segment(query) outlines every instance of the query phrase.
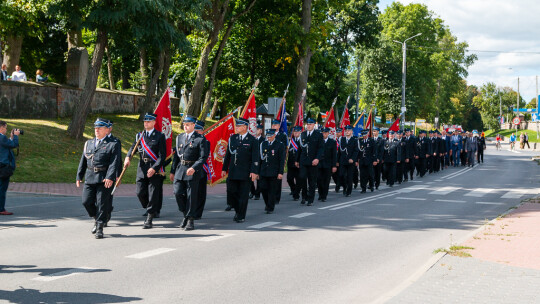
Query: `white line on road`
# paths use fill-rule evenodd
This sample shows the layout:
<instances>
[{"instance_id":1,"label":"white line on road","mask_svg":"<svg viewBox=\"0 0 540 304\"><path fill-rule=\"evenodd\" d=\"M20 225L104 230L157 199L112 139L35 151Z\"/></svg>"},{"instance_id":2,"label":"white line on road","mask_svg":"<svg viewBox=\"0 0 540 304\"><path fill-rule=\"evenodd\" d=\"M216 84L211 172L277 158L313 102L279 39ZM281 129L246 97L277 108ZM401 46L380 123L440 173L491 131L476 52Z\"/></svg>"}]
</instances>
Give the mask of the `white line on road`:
<instances>
[{"instance_id":1,"label":"white line on road","mask_svg":"<svg viewBox=\"0 0 540 304\"><path fill-rule=\"evenodd\" d=\"M147 251L131 255L125 257L128 258L141 259L146 258L157 255L165 253L172 251L176 250L175 249L169 248L158 248L156 249Z\"/></svg>"},{"instance_id":2,"label":"white line on road","mask_svg":"<svg viewBox=\"0 0 540 304\"><path fill-rule=\"evenodd\" d=\"M317 213L301 213L299 214L298 214L290 216L288 217L295 218L301 218L309 216L316 214Z\"/></svg>"},{"instance_id":3,"label":"white line on road","mask_svg":"<svg viewBox=\"0 0 540 304\"><path fill-rule=\"evenodd\" d=\"M476 204L491 205L502 205L505 203L497 202L475 202Z\"/></svg>"},{"instance_id":4,"label":"white line on road","mask_svg":"<svg viewBox=\"0 0 540 304\"><path fill-rule=\"evenodd\" d=\"M464 196L468 196L481 197L489 193L490 192L494 191L496 189L490 188L477 188L472 191L464 195Z\"/></svg>"},{"instance_id":5,"label":"white line on road","mask_svg":"<svg viewBox=\"0 0 540 304\"><path fill-rule=\"evenodd\" d=\"M438 179L434 181L438 182L441 182L443 180L440 179Z\"/></svg>"},{"instance_id":6,"label":"white line on road","mask_svg":"<svg viewBox=\"0 0 540 304\"><path fill-rule=\"evenodd\" d=\"M348 205L352 203L358 202L369 199L370 200L374 198L378 198L391 194L396 194L407 189L409 189L418 186L412 186L414 187L410 187L394 191L387 193L382 193L367 197L354 200L336 204L331 205L319 208L317 208L321 210L328 209L344 205ZM419 189L414 189L417 190Z\"/></svg>"},{"instance_id":7,"label":"white line on road","mask_svg":"<svg viewBox=\"0 0 540 304\"><path fill-rule=\"evenodd\" d=\"M520 154L522 153L514 150L507 149L509 150L506 150L514 153Z\"/></svg>"},{"instance_id":8,"label":"white line on road","mask_svg":"<svg viewBox=\"0 0 540 304\"><path fill-rule=\"evenodd\" d=\"M458 176L468 172L469 171L473 169L474 168L465 168L467 169L462 169L459 171L453 174L452 174L441 178L446 179L451 179Z\"/></svg>"},{"instance_id":9,"label":"white line on road","mask_svg":"<svg viewBox=\"0 0 540 304\"><path fill-rule=\"evenodd\" d=\"M208 242L217 240L232 236L236 235L235 234L227 233L221 233L216 235L205 237L204 237L197 239L199 241Z\"/></svg>"},{"instance_id":10,"label":"white line on road","mask_svg":"<svg viewBox=\"0 0 540 304\"><path fill-rule=\"evenodd\" d=\"M500 197L503 198L519 198L524 195L529 194L537 194L537 190L535 189L514 189L516 190L511 190L502 196Z\"/></svg>"},{"instance_id":11,"label":"white line on road","mask_svg":"<svg viewBox=\"0 0 540 304\"><path fill-rule=\"evenodd\" d=\"M446 195L450 193L459 189L461 188L457 187L448 186L446 187L442 187L436 190L429 193L429 194L440 195Z\"/></svg>"},{"instance_id":12,"label":"white line on road","mask_svg":"<svg viewBox=\"0 0 540 304\"><path fill-rule=\"evenodd\" d=\"M434 201L445 202L461 203L466 203L466 201L460 200L449 200L441 199L437 199Z\"/></svg>"},{"instance_id":13,"label":"white line on road","mask_svg":"<svg viewBox=\"0 0 540 304\"><path fill-rule=\"evenodd\" d=\"M397 197L394 199L405 200L427 200L424 198L415 198L401 197Z\"/></svg>"},{"instance_id":14,"label":"white line on road","mask_svg":"<svg viewBox=\"0 0 540 304\"><path fill-rule=\"evenodd\" d=\"M31 280L46 282L47 282L79 274L84 273L90 272L98 269L94 268L86 267L78 267L80 268L75 268L55 273L47 275L36 277Z\"/></svg>"},{"instance_id":15,"label":"white line on road","mask_svg":"<svg viewBox=\"0 0 540 304\"><path fill-rule=\"evenodd\" d=\"M333 208L329 209L332 210L337 210L350 207L357 205L363 204L368 202L392 196L396 194L397 193L392 192L383 196L376 197L372 197L368 199L355 202L347 205L340 206Z\"/></svg>"},{"instance_id":16,"label":"white line on road","mask_svg":"<svg viewBox=\"0 0 540 304\"><path fill-rule=\"evenodd\" d=\"M248 228L254 229L258 229L267 227L279 224L282 222L265 222L263 223L247 227Z\"/></svg>"}]
</instances>

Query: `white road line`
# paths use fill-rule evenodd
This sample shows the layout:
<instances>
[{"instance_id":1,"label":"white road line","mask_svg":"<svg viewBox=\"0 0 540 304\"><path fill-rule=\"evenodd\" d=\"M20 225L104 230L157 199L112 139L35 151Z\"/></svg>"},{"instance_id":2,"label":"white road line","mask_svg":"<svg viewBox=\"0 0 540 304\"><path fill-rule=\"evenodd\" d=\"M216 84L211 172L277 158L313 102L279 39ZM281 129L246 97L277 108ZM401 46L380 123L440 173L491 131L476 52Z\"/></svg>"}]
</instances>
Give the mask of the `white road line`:
<instances>
[{"instance_id":1,"label":"white road line","mask_svg":"<svg viewBox=\"0 0 540 304\"><path fill-rule=\"evenodd\" d=\"M502 205L505 203L495 202L474 202L477 204L492 205Z\"/></svg>"},{"instance_id":2,"label":"white road line","mask_svg":"<svg viewBox=\"0 0 540 304\"><path fill-rule=\"evenodd\" d=\"M169 248L158 248L156 249L147 251L131 255L125 257L128 258L141 259L146 258L157 255L165 253L172 251L176 250L175 249Z\"/></svg>"},{"instance_id":3,"label":"white road line","mask_svg":"<svg viewBox=\"0 0 540 304\"><path fill-rule=\"evenodd\" d=\"M438 182L441 182L443 180L440 179L438 179L434 181Z\"/></svg>"},{"instance_id":4,"label":"white road line","mask_svg":"<svg viewBox=\"0 0 540 304\"><path fill-rule=\"evenodd\" d=\"M466 203L466 201L460 200L449 200L441 199L437 199L434 201L445 202L461 203Z\"/></svg>"},{"instance_id":5,"label":"white road line","mask_svg":"<svg viewBox=\"0 0 540 304\"><path fill-rule=\"evenodd\" d=\"M519 152L514 150L507 149L509 150L506 150L514 153L520 154L523 152Z\"/></svg>"},{"instance_id":6,"label":"white road line","mask_svg":"<svg viewBox=\"0 0 540 304\"><path fill-rule=\"evenodd\" d=\"M468 172L466 171L471 169L469 168L462 168L464 169L460 169L457 171L448 175L441 177L441 179L449 179L459 175L463 173Z\"/></svg>"},{"instance_id":7,"label":"white road line","mask_svg":"<svg viewBox=\"0 0 540 304\"><path fill-rule=\"evenodd\" d=\"M429 193L429 194L440 195L445 195L462 188L456 187L448 186L446 187L442 187L436 190Z\"/></svg>"},{"instance_id":8,"label":"white road line","mask_svg":"<svg viewBox=\"0 0 540 304\"><path fill-rule=\"evenodd\" d=\"M279 224L282 222L265 222L260 224L259 224L247 227L247 228L254 229L258 229L267 227Z\"/></svg>"},{"instance_id":9,"label":"white road line","mask_svg":"<svg viewBox=\"0 0 540 304\"><path fill-rule=\"evenodd\" d=\"M414 180L413 181L409 181L409 182L416 183L420 183L423 181Z\"/></svg>"},{"instance_id":10,"label":"white road line","mask_svg":"<svg viewBox=\"0 0 540 304\"><path fill-rule=\"evenodd\" d=\"M396 194L404 190L409 188L405 188L405 189L402 189L394 191L387 193L376 194L376 195L358 199L345 202L331 205L323 207L318 208L318 209L323 210L332 208L353 203L358 202L365 200L370 200L373 198L379 198L383 196L386 196L390 194ZM413 187L408 187L411 188Z\"/></svg>"},{"instance_id":11,"label":"white road line","mask_svg":"<svg viewBox=\"0 0 540 304\"><path fill-rule=\"evenodd\" d=\"M86 267L77 267L79 268L75 268L55 273L47 275L36 277L31 280L46 282L47 282L79 274L84 273L91 272L98 269L94 268Z\"/></svg>"},{"instance_id":12,"label":"white road line","mask_svg":"<svg viewBox=\"0 0 540 304\"><path fill-rule=\"evenodd\" d=\"M209 242L225 238L228 237L233 236L236 234L226 233L221 233L216 235L205 237L204 237L197 239L198 241Z\"/></svg>"},{"instance_id":13,"label":"white road line","mask_svg":"<svg viewBox=\"0 0 540 304\"><path fill-rule=\"evenodd\" d=\"M290 216L288 217L295 218L301 218L309 216L316 214L317 213L301 213L299 214L298 214Z\"/></svg>"},{"instance_id":14,"label":"white road line","mask_svg":"<svg viewBox=\"0 0 540 304\"><path fill-rule=\"evenodd\" d=\"M416 185L414 186L413 186L398 190L400 194L401 193L408 193L419 190L430 189L428 188L431 188L426 185Z\"/></svg>"},{"instance_id":15,"label":"white road line","mask_svg":"<svg viewBox=\"0 0 540 304\"><path fill-rule=\"evenodd\" d=\"M340 207L331 208L332 211L350 207L357 205L363 204L368 202L383 198L389 197L394 195L397 193L390 193L384 196L374 197L365 200L358 202L352 203L347 205L339 206Z\"/></svg>"},{"instance_id":16,"label":"white road line","mask_svg":"<svg viewBox=\"0 0 540 304\"><path fill-rule=\"evenodd\" d=\"M488 188L477 188L472 191L464 195L465 196L482 197L490 192L491 192L496 189Z\"/></svg>"},{"instance_id":17,"label":"white road line","mask_svg":"<svg viewBox=\"0 0 540 304\"><path fill-rule=\"evenodd\" d=\"M427 200L424 198L415 198L401 197L397 197L394 199L405 200Z\"/></svg>"},{"instance_id":18,"label":"white road line","mask_svg":"<svg viewBox=\"0 0 540 304\"><path fill-rule=\"evenodd\" d=\"M537 192L537 190L533 189L514 189L516 190L511 190L502 196L500 197L503 198L519 198L524 195L529 194L536 194Z\"/></svg>"}]
</instances>

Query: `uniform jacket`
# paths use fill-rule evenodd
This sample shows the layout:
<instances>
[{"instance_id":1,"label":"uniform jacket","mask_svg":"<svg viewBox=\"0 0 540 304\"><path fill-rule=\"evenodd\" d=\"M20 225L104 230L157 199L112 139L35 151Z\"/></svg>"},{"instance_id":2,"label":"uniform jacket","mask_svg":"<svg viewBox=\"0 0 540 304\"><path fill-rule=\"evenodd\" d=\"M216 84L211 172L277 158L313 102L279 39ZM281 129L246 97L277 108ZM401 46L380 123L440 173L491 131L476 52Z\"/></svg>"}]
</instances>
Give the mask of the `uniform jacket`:
<instances>
[{"instance_id":1,"label":"uniform jacket","mask_svg":"<svg viewBox=\"0 0 540 304\"><path fill-rule=\"evenodd\" d=\"M111 134L109 134L108 137L117 142L117 155L118 159L117 164L117 178L119 177L123 169L123 162L122 153L121 142L118 138Z\"/></svg>"},{"instance_id":2,"label":"uniform jacket","mask_svg":"<svg viewBox=\"0 0 540 304\"><path fill-rule=\"evenodd\" d=\"M266 140L260 144L260 158L259 175L265 177L276 177L280 174L283 174L286 154L286 149L284 145L276 138L271 144Z\"/></svg>"},{"instance_id":3,"label":"uniform jacket","mask_svg":"<svg viewBox=\"0 0 540 304\"><path fill-rule=\"evenodd\" d=\"M288 143L288 137L285 133L279 132L278 132L275 139L276 140L280 142L285 146L283 147L287 147ZM266 139L263 137L262 136L259 140L259 143L261 143L265 141Z\"/></svg>"},{"instance_id":4,"label":"uniform jacket","mask_svg":"<svg viewBox=\"0 0 540 304\"><path fill-rule=\"evenodd\" d=\"M452 135L450 139L450 143L453 150L459 150L463 149L462 142L462 137L459 135Z\"/></svg>"},{"instance_id":5,"label":"uniform jacket","mask_svg":"<svg viewBox=\"0 0 540 304\"><path fill-rule=\"evenodd\" d=\"M416 139L415 137L411 135L407 140L407 137L403 137L405 140L407 144L407 157L405 158L413 159L415 158L416 152Z\"/></svg>"},{"instance_id":6,"label":"uniform jacket","mask_svg":"<svg viewBox=\"0 0 540 304\"><path fill-rule=\"evenodd\" d=\"M329 168L336 167L337 159L337 155L336 142L333 138L328 138L326 142L324 144L324 151L322 160L319 163L318 167L320 168L324 168L328 169ZM323 141L324 143L324 138Z\"/></svg>"},{"instance_id":7,"label":"uniform jacket","mask_svg":"<svg viewBox=\"0 0 540 304\"><path fill-rule=\"evenodd\" d=\"M428 138L424 137L423 138L419 137L416 142L416 156L417 156L422 159L426 158L426 154L430 154L429 151L430 151L429 146L430 146Z\"/></svg>"},{"instance_id":8,"label":"uniform jacket","mask_svg":"<svg viewBox=\"0 0 540 304\"><path fill-rule=\"evenodd\" d=\"M0 164L8 164L13 168L15 168L16 164L15 163L15 158L12 149L18 147L19 145L18 140L18 136L14 135L12 140L10 139L6 136L2 134L0 134Z\"/></svg>"},{"instance_id":9,"label":"uniform jacket","mask_svg":"<svg viewBox=\"0 0 540 304\"><path fill-rule=\"evenodd\" d=\"M388 139L384 141L383 146L383 159L385 163L396 163L397 161L401 161L401 149L400 142L396 139Z\"/></svg>"},{"instance_id":10,"label":"uniform jacket","mask_svg":"<svg viewBox=\"0 0 540 304\"><path fill-rule=\"evenodd\" d=\"M259 160L260 156L259 151L260 147L256 138L250 134L248 132L242 141L240 141L240 134L234 134L230 136L222 170L228 172L228 178L232 180L250 180L250 173L259 174Z\"/></svg>"},{"instance_id":11,"label":"uniform jacket","mask_svg":"<svg viewBox=\"0 0 540 304\"><path fill-rule=\"evenodd\" d=\"M401 160L404 161L404 160L409 158L408 145L408 144L405 138L403 136L399 141L398 139L399 143L401 152Z\"/></svg>"},{"instance_id":12,"label":"uniform jacket","mask_svg":"<svg viewBox=\"0 0 540 304\"><path fill-rule=\"evenodd\" d=\"M451 137L447 135L442 137L441 138L441 139L444 144L444 152L441 153L448 153L451 149L451 144L450 139Z\"/></svg>"},{"instance_id":13,"label":"uniform jacket","mask_svg":"<svg viewBox=\"0 0 540 304\"><path fill-rule=\"evenodd\" d=\"M156 130L154 130L150 136L145 136L146 132L143 132L144 140L147 146L153 153L158 159L154 162L142 146L142 139L138 147L139 157L139 161L137 171L137 178L145 178L148 170L152 168L158 173L160 172L161 168L165 166L166 154L166 142L164 134ZM140 136L140 133L138 133L134 142L128 152L130 156ZM145 158L147 162L144 161Z\"/></svg>"},{"instance_id":14,"label":"uniform jacket","mask_svg":"<svg viewBox=\"0 0 540 304\"><path fill-rule=\"evenodd\" d=\"M296 168L295 163L297 160L299 152L299 150L296 150L292 144L292 142L289 146L289 149L287 163L287 167L291 167ZM297 147L300 145L300 141L293 137L291 140L294 141Z\"/></svg>"},{"instance_id":15,"label":"uniform jacket","mask_svg":"<svg viewBox=\"0 0 540 304\"><path fill-rule=\"evenodd\" d=\"M467 137L466 139L465 150L467 150L469 152L476 152L478 148L478 138L473 136L474 137Z\"/></svg>"},{"instance_id":16,"label":"uniform jacket","mask_svg":"<svg viewBox=\"0 0 540 304\"><path fill-rule=\"evenodd\" d=\"M176 152L173 157L173 160L170 172L175 175L175 180L189 180L200 179L202 174L204 174L203 167L204 163L206 163L209 153L204 137L196 132L193 132L188 142L186 133L179 134L176 139ZM196 172L190 176L186 174L186 173L189 168L193 168ZM190 162L190 164L182 165L182 160Z\"/></svg>"},{"instance_id":17,"label":"uniform jacket","mask_svg":"<svg viewBox=\"0 0 540 304\"><path fill-rule=\"evenodd\" d=\"M118 148L119 142L107 136L105 136L96 148L95 143L96 139L91 139L86 142L84 148L80 161L77 173L77 180L83 180L84 178L86 184L96 184L103 183L105 178L114 181L118 175L117 171L120 166L116 163L122 161L118 157Z\"/></svg>"},{"instance_id":18,"label":"uniform jacket","mask_svg":"<svg viewBox=\"0 0 540 304\"><path fill-rule=\"evenodd\" d=\"M324 149L324 142L322 134L318 130L313 130L311 136L308 137L308 132L306 131L302 132L300 138L299 152L297 156L297 161L301 166L304 165L311 166L314 159L322 160Z\"/></svg>"},{"instance_id":19,"label":"uniform jacket","mask_svg":"<svg viewBox=\"0 0 540 304\"><path fill-rule=\"evenodd\" d=\"M437 154L437 156L440 152L439 151L439 142L437 137L434 136L430 138L431 142L431 146L430 155L433 156L433 154Z\"/></svg>"},{"instance_id":20,"label":"uniform jacket","mask_svg":"<svg viewBox=\"0 0 540 304\"><path fill-rule=\"evenodd\" d=\"M341 166L346 165L350 165L349 160L351 159L353 160L353 164L357 161L358 157L358 143L356 137L352 136L351 136L347 143L347 138L343 136L340 140L340 145L338 154L338 161L340 165Z\"/></svg>"},{"instance_id":21,"label":"uniform jacket","mask_svg":"<svg viewBox=\"0 0 540 304\"><path fill-rule=\"evenodd\" d=\"M481 137L479 137L478 140L478 150L484 150L486 149L485 138Z\"/></svg>"},{"instance_id":22,"label":"uniform jacket","mask_svg":"<svg viewBox=\"0 0 540 304\"><path fill-rule=\"evenodd\" d=\"M358 148L358 162L360 166L367 166L372 165L375 160L376 160L375 155L375 144L372 138L367 138L367 142L363 139L365 138L361 138L357 140Z\"/></svg>"},{"instance_id":23,"label":"uniform jacket","mask_svg":"<svg viewBox=\"0 0 540 304\"><path fill-rule=\"evenodd\" d=\"M382 161L384 147L383 146L384 139L380 137L378 137L373 139L375 145L375 149L374 153L375 157L375 160L380 161Z\"/></svg>"}]
</instances>

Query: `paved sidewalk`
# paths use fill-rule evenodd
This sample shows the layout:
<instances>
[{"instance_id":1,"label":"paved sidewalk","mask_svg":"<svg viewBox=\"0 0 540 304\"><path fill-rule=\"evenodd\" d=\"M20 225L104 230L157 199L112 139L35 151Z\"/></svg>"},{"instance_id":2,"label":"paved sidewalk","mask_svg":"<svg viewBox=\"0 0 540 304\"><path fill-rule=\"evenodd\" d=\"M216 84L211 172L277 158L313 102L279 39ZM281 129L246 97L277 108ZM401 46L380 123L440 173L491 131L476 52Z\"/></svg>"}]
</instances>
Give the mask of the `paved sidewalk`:
<instances>
[{"instance_id":1,"label":"paved sidewalk","mask_svg":"<svg viewBox=\"0 0 540 304\"><path fill-rule=\"evenodd\" d=\"M447 254L435 264L415 282L386 303L540 303L540 293L537 288L540 284L540 230L537 226L540 222L540 199L534 199L521 205L510 213L494 220L481 227L474 236L460 245L475 248L463 251L470 253L472 257L458 257Z\"/></svg>"}]
</instances>

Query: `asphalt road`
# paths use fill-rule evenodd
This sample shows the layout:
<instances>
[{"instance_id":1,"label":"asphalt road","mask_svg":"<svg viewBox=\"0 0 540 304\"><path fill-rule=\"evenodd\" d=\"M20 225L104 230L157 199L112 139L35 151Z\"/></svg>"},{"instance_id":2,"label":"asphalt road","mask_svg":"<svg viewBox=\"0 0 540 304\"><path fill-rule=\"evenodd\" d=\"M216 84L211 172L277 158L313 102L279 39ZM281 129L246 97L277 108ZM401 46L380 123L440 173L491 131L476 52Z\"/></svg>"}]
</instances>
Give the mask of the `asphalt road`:
<instances>
[{"instance_id":1,"label":"asphalt road","mask_svg":"<svg viewBox=\"0 0 540 304\"><path fill-rule=\"evenodd\" d=\"M143 212L136 198L116 197L113 218L103 240L95 240L90 232L93 223L87 217L78 197L58 197L9 194L8 209L17 214L0 218L0 303L122 303L131 301L145 303L369 303L388 296L431 259L435 249L456 243L485 222L503 213L524 199L538 194L540 170L536 163L530 161L531 152L495 151L491 145L486 152L485 162L471 169L463 167L453 168L390 188L382 187L374 193L362 194L357 189L349 199L332 191L327 202L308 207L292 201L286 187L274 214L264 214L264 201L250 201L246 222L241 224L232 221L233 213L223 211L225 206L224 194L209 197L204 218L196 223L196 231L185 232L178 228L180 217L174 198L166 197L161 218L154 221L154 229L142 230Z\"/></svg>"}]
</instances>

